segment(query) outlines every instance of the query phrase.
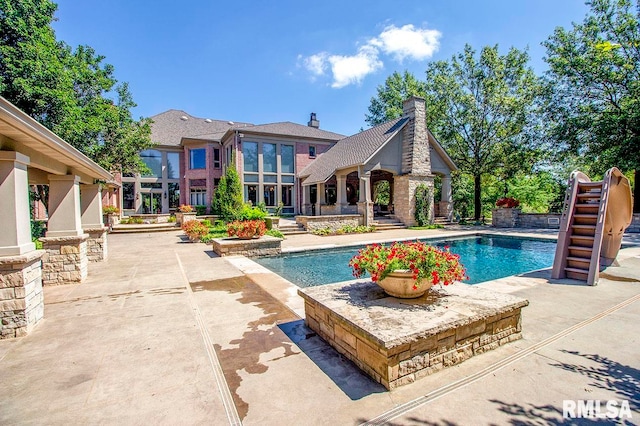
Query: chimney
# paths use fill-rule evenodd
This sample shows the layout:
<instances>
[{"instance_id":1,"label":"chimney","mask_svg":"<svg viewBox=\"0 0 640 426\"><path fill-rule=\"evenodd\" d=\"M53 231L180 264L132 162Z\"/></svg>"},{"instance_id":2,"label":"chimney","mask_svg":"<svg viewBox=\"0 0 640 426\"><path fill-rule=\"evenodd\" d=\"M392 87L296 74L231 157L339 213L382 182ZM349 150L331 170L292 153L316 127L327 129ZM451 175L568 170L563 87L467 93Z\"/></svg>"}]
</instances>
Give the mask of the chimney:
<instances>
[{"instance_id":1,"label":"chimney","mask_svg":"<svg viewBox=\"0 0 640 426\"><path fill-rule=\"evenodd\" d=\"M319 128L319 122L316 118L316 113L312 112L310 115L310 119L307 126L315 128Z\"/></svg>"},{"instance_id":2,"label":"chimney","mask_svg":"<svg viewBox=\"0 0 640 426\"><path fill-rule=\"evenodd\" d=\"M425 99L413 96L403 102L403 115L410 119L403 131L402 156L402 172L425 176L431 174L430 150L426 125L426 108Z\"/></svg>"}]
</instances>

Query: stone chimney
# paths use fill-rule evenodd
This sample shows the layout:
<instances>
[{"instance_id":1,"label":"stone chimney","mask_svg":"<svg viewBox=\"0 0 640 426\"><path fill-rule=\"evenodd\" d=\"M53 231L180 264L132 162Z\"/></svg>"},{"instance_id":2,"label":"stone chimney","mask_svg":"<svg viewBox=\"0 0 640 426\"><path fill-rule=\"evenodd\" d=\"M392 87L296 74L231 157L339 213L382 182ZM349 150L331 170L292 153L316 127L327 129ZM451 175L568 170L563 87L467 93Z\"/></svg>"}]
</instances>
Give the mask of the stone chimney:
<instances>
[{"instance_id":1,"label":"stone chimney","mask_svg":"<svg viewBox=\"0 0 640 426\"><path fill-rule=\"evenodd\" d=\"M405 127L403 131L402 156L402 173L408 173L421 176L427 176L431 174L430 150L426 125L426 108L425 99L413 96L403 102L403 115L411 120Z\"/></svg>"},{"instance_id":2,"label":"stone chimney","mask_svg":"<svg viewBox=\"0 0 640 426\"><path fill-rule=\"evenodd\" d=\"M310 115L310 119L307 126L315 128L319 128L319 122L316 117L316 113L312 112Z\"/></svg>"}]
</instances>

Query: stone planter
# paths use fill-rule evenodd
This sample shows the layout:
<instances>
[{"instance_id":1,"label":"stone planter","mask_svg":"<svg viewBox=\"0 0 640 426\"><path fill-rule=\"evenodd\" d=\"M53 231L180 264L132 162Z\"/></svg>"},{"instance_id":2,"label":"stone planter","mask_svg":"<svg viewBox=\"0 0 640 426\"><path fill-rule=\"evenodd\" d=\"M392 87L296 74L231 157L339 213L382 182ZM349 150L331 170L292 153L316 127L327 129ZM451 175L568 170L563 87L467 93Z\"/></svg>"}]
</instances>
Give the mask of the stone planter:
<instances>
[{"instance_id":1,"label":"stone planter","mask_svg":"<svg viewBox=\"0 0 640 426\"><path fill-rule=\"evenodd\" d=\"M268 230L275 229L279 229L279 222L280 218L278 217L267 217L263 220L265 220L266 226Z\"/></svg>"},{"instance_id":2,"label":"stone planter","mask_svg":"<svg viewBox=\"0 0 640 426\"><path fill-rule=\"evenodd\" d=\"M430 290L432 283L424 279L417 289L414 289L415 283L412 272L407 270L396 270L383 279L378 281L377 283L388 295L399 298L407 299L420 297Z\"/></svg>"}]
</instances>

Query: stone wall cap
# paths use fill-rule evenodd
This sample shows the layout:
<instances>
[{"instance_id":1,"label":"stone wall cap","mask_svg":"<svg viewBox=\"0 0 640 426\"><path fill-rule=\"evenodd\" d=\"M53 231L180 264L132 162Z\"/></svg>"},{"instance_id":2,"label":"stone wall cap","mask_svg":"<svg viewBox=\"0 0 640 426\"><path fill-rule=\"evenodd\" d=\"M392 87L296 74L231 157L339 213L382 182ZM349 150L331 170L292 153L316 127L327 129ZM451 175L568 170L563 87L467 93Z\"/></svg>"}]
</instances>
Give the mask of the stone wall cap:
<instances>
[{"instance_id":1,"label":"stone wall cap","mask_svg":"<svg viewBox=\"0 0 640 426\"><path fill-rule=\"evenodd\" d=\"M85 233L90 233L103 232L108 231L109 228L110 227L102 225L104 226L82 228Z\"/></svg>"},{"instance_id":2,"label":"stone wall cap","mask_svg":"<svg viewBox=\"0 0 640 426\"><path fill-rule=\"evenodd\" d=\"M337 215L315 215L317 216L300 215L296 216L296 218L313 219L320 221L321 220L331 218L359 218L363 216L364 215L358 214L341 214Z\"/></svg>"},{"instance_id":3,"label":"stone wall cap","mask_svg":"<svg viewBox=\"0 0 640 426\"><path fill-rule=\"evenodd\" d=\"M50 237L42 237L38 240L45 243L54 243L58 242L63 243L82 242L90 238L89 234L84 233L84 234L77 236Z\"/></svg>"},{"instance_id":4,"label":"stone wall cap","mask_svg":"<svg viewBox=\"0 0 640 426\"><path fill-rule=\"evenodd\" d=\"M46 250L35 250L21 255L5 256L0 256L0 265L12 264L29 263L33 261L41 258L46 252Z\"/></svg>"}]
</instances>

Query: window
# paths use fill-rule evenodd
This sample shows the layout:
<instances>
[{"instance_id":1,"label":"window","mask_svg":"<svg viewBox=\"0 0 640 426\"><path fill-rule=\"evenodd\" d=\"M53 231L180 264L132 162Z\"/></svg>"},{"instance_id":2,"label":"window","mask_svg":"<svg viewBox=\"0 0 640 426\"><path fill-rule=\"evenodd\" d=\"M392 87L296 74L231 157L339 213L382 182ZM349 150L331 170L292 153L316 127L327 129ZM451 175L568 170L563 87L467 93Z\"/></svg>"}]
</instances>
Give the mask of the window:
<instances>
[{"instance_id":1,"label":"window","mask_svg":"<svg viewBox=\"0 0 640 426\"><path fill-rule=\"evenodd\" d=\"M309 148L309 158L315 158L316 156L316 147L314 145L310 145Z\"/></svg>"},{"instance_id":2,"label":"window","mask_svg":"<svg viewBox=\"0 0 640 426\"><path fill-rule=\"evenodd\" d=\"M169 152L167 155L167 179L179 179L180 167L180 154L178 153Z\"/></svg>"},{"instance_id":3,"label":"window","mask_svg":"<svg viewBox=\"0 0 640 426\"><path fill-rule=\"evenodd\" d=\"M149 170L141 175L145 177L153 177L162 178L162 155L160 151L154 150L143 150L140 154L142 160L148 168Z\"/></svg>"},{"instance_id":4,"label":"window","mask_svg":"<svg viewBox=\"0 0 640 426\"><path fill-rule=\"evenodd\" d=\"M245 185L245 201L252 204L253 206L257 205L257 185Z\"/></svg>"},{"instance_id":5,"label":"window","mask_svg":"<svg viewBox=\"0 0 640 426\"><path fill-rule=\"evenodd\" d=\"M281 145L281 173L291 173L291 174L295 173L294 162L294 147L290 145Z\"/></svg>"},{"instance_id":6,"label":"window","mask_svg":"<svg viewBox=\"0 0 640 426\"><path fill-rule=\"evenodd\" d=\"M275 207L276 205L277 194L276 193L276 186L274 185L264 185L264 202L267 207Z\"/></svg>"},{"instance_id":7,"label":"window","mask_svg":"<svg viewBox=\"0 0 640 426\"><path fill-rule=\"evenodd\" d=\"M147 182L142 182L141 184L141 188L146 189L162 189L162 183L160 182L155 182L151 183Z\"/></svg>"},{"instance_id":8,"label":"window","mask_svg":"<svg viewBox=\"0 0 640 426\"><path fill-rule=\"evenodd\" d=\"M337 194L335 185L328 185L325 189L325 198L326 204L331 205L335 205L337 200Z\"/></svg>"},{"instance_id":9,"label":"window","mask_svg":"<svg viewBox=\"0 0 640 426\"><path fill-rule=\"evenodd\" d=\"M242 142L242 150L244 161L244 165L243 170L246 172L258 172L258 144L255 142Z\"/></svg>"},{"instance_id":10,"label":"window","mask_svg":"<svg viewBox=\"0 0 640 426\"><path fill-rule=\"evenodd\" d=\"M247 183L251 182L252 183L260 181L259 180L259 178L258 174L244 174L244 182Z\"/></svg>"},{"instance_id":11,"label":"window","mask_svg":"<svg viewBox=\"0 0 640 426\"><path fill-rule=\"evenodd\" d=\"M213 168L218 169L222 168L221 167L220 154L220 149L216 148L214 148L213 151Z\"/></svg>"},{"instance_id":12,"label":"window","mask_svg":"<svg viewBox=\"0 0 640 426\"><path fill-rule=\"evenodd\" d=\"M123 209L131 210L135 209L135 192L134 190L135 184L126 182L122 184L123 202Z\"/></svg>"},{"instance_id":13,"label":"window","mask_svg":"<svg viewBox=\"0 0 640 426\"><path fill-rule=\"evenodd\" d=\"M263 153L263 172L268 173L277 173L277 166L276 145L269 143L262 143Z\"/></svg>"},{"instance_id":14,"label":"window","mask_svg":"<svg viewBox=\"0 0 640 426\"><path fill-rule=\"evenodd\" d=\"M282 195L281 200L284 206L288 207L293 206L293 186L289 185L283 185L282 188Z\"/></svg>"},{"instance_id":15,"label":"window","mask_svg":"<svg viewBox=\"0 0 640 426\"><path fill-rule=\"evenodd\" d=\"M191 189L190 192L190 204L194 206L201 205L206 205L206 190L204 189Z\"/></svg>"},{"instance_id":16,"label":"window","mask_svg":"<svg viewBox=\"0 0 640 426\"><path fill-rule=\"evenodd\" d=\"M206 169L206 149L202 148L200 149L190 149L190 169Z\"/></svg>"},{"instance_id":17,"label":"window","mask_svg":"<svg viewBox=\"0 0 640 426\"><path fill-rule=\"evenodd\" d=\"M263 182L268 183L276 183L277 181L277 175L266 175L266 173L263 177Z\"/></svg>"},{"instance_id":18,"label":"window","mask_svg":"<svg viewBox=\"0 0 640 426\"><path fill-rule=\"evenodd\" d=\"M180 195L179 183L168 183L168 191L169 207L170 209L177 208L179 207Z\"/></svg>"}]
</instances>

